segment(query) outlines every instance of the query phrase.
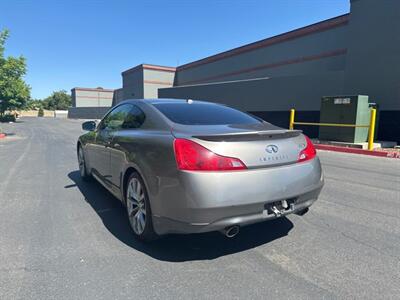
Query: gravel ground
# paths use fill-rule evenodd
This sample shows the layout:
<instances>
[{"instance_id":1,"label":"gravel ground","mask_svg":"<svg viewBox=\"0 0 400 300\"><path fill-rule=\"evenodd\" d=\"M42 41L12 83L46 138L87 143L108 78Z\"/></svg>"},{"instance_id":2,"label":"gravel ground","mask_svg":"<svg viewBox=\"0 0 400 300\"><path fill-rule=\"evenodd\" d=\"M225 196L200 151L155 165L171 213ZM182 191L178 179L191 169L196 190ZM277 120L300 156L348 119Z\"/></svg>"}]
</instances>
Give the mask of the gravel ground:
<instances>
[{"instance_id":1,"label":"gravel ground","mask_svg":"<svg viewBox=\"0 0 400 300\"><path fill-rule=\"evenodd\" d=\"M75 143L81 132L80 121L42 118L24 118L18 123L1 125L4 131L16 134L0 141L0 299L114 299L139 298L186 299L190 298L249 299L259 298L316 299L324 298L400 299L400 160L329 152L319 152L327 181L319 200L303 218L295 215L273 221L244 228L235 239L227 239L218 233L184 236L168 236L150 244L144 244L135 240L130 231L123 206L97 183L83 183L80 179L76 162Z\"/></svg>"}]
</instances>

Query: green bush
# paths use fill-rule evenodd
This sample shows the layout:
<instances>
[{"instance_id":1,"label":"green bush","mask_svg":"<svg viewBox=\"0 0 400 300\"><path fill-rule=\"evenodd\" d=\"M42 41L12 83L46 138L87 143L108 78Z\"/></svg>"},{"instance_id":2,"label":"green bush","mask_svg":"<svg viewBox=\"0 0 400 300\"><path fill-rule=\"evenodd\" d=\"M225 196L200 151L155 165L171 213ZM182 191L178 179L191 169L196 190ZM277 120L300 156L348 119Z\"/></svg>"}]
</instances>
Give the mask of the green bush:
<instances>
[{"instance_id":1,"label":"green bush","mask_svg":"<svg viewBox=\"0 0 400 300\"><path fill-rule=\"evenodd\" d=\"M13 114L3 114L5 115L0 115L0 122L15 122L16 120L15 115Z\"/></svg>"},{"instance_id":2,"label":"green bush","mask_svg":"<svg viewBox=\"0 0 400 300\"><path fill-rule=\"evenodd\" d=\"M38 117L43 117L44 116L44 112L43 108L39 108L38 115Z\"/></svg>"}]
</instances>

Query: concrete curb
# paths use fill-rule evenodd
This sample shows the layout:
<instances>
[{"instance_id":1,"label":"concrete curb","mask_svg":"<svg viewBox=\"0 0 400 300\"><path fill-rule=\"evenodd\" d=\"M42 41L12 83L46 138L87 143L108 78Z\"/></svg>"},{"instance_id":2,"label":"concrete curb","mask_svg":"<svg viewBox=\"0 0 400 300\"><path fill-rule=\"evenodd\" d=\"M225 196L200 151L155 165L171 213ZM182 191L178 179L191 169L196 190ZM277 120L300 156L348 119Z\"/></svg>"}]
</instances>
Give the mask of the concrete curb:
<instances>
[{"instance_id":1,"label":"concrete curb","mask_svg":"<svg viewBox=\"0 0 400 300\"><path fill-rule=\"evenodd\" d=\"M400 159L400 152L377 151L371 151L367 150L348 147L344 147L328 145L318 144L314 144L315 148L318 150L323 150L339 152L366 155L373 156L391 158Z\"/></svg>"},{"instance_id":2,"label":"concrete curb","mask_svg":"<svg viewBox=\"0 0 400 300\"><path fill-rule=\"evenodd\" d=\"M6 134L2 133L0 133L0 139L7 137L6 136Z\"/></svg>"}]
</instances>

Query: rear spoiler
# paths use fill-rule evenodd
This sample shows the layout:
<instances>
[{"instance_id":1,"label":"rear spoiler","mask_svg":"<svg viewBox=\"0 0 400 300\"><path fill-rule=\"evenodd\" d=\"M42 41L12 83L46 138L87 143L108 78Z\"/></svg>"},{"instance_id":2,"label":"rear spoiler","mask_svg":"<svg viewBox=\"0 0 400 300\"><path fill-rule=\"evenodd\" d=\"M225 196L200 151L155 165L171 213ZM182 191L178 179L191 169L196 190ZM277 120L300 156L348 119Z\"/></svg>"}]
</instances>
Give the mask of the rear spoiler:
<instances>
[{"instance_id":1,"label":"rear spoiler","mask_svg":"<svg viewBox=\"0 0 400 300\"><path fill-rule=\"evenodd\" d=\"M278 139L289 138L298 136L303 132L300 130L287 130L281 129L283 130L274 130L256 131L250 132L252 131L243 132L225 133L202 135L193 135L193 138L210 141L240 141L257 140L274 139Z\"/></svg>"}]
</instances>

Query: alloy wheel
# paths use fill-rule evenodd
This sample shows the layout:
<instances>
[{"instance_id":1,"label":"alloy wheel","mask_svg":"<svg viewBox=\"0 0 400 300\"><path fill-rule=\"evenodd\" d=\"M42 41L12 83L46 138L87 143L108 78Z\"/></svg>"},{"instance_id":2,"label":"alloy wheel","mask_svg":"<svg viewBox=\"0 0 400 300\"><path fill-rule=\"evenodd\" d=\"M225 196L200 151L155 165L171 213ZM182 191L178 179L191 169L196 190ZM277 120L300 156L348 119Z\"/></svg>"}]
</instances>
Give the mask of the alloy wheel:
<instances>
[{"instance_id":1,"label":"alloy wheel","mask_svg":"<svg viewBox=\"0 0 400 300\"><path fill-rule=\"evenodd\" d=\"M129 220L132 228L137 235L141 235L145 229L146 223L146 211L145 192L140 181L136 178L131 178L131 179L128 185L127 192L127 208Z\"/></svg>"},{"instance_id":2,"label":"alloy wheel","mask_svg":"<svg viewBox=\"0 0 400 300\"><path fill-rule=\"evenodd\" d=\"M78 154L78 160L80 173L81 177L85 177L86 176L85 163L83 151L81 147L79 147Z\"/></svg>"}]
</instances>

